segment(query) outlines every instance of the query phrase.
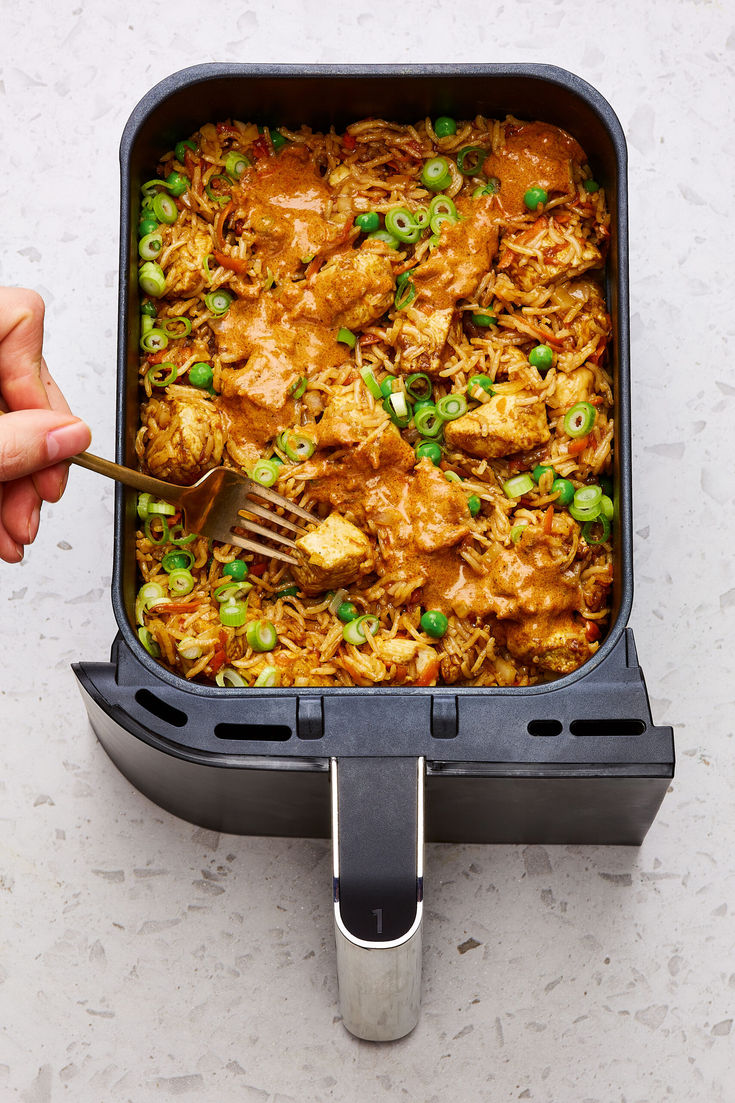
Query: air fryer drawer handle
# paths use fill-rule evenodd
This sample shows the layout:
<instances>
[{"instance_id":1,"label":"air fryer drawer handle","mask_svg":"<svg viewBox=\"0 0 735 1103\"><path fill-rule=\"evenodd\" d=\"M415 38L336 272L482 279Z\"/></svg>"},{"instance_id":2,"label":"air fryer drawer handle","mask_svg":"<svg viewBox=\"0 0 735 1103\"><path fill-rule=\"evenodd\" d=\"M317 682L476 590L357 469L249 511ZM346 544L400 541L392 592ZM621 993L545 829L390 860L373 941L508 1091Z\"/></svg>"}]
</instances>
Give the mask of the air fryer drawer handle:
<instances>
[{"instance_id":1,"label":"air fryer drawer handle","mask_svg":"<svg viewBox=\"0 0 735 1103\"><path fill-rule=\"evenodd\" d=\"M335 932L340 1001L344 1025L354 1035L365 1040L382 1041L400 1039L413 1029L419 1018L421 978L425 760L413 758L335 758L331 760Z\"/></svg>"}]
</instances>

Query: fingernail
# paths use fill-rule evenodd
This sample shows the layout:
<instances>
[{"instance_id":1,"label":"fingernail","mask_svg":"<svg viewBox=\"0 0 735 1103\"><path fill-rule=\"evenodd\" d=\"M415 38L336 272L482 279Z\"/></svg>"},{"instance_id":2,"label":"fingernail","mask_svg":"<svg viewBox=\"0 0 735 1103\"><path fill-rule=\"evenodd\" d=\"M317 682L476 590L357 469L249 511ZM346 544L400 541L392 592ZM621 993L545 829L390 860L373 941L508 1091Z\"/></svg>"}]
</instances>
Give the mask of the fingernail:
<instances>
[{"instance_id":1,"label":"fingernail","mask_svg":"<svg viewBox=\"0 0 735 1103\"><path fill-rule=\"evenodd\" d=\"M18 562L22 561L24 554L24 549L22 545L15 544L15 548L17 553L18 558L17 560Z\"/></svg>"},{"instance_id":2,"label":"fingernail","mask_svg":"<svg viewBox=\"0 0 735 1103\"><path fill-rule=\"evenodd\" d=\"M40 505L37 505L32 512L29 521L27 543L32 543L37 535L40 521Z\"/></svg>"},{"instance_id":3,"label":"fingernail","mask_svg":"<svg viewBox=\"0 0 735 1103\"><path fill-rule=\"evenodd\" d=\"M89 442L89 429L82 420L62 426L48 433L46 439L48 462L54 462L58 460L68 458L84 450Z\"/></svg>"},{"instance_id":4,"label":"fingernail","mask_svg":"<svg viewBox=\"0 0 735 1103\"><path fill-rule=\"evenodd\" d=\"M68 481L69 473L69 467L67 466L62 476L60 481L58 497L60 498L63 494L65 490Z\"/></svg>"}]
</instances>

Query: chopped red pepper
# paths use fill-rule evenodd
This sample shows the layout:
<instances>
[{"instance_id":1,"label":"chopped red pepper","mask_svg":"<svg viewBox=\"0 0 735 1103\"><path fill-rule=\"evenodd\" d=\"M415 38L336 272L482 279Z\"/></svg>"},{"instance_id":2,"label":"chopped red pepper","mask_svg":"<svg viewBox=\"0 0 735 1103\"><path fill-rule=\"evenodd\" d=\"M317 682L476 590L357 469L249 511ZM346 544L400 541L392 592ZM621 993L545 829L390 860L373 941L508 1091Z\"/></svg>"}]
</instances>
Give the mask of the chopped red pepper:
<instances>
[{"instance_id":1,"label":"chopped red pepper","mask_svg":"<svg viewBox=\"0 0 735 1103\"><path fill-rule=\"evenodd\" d=\"M572 456L576 456L582 453L590 442L590 434L586 436L575 440L570 441L567 447L567 455Z\"/></svg>"},{"instance_id":2,"label":"chopped red pepper","mask_svg":"<svg viewBox=\"0 0 735 1103\"><path fill-rule=\"evenodd\" d=\"M213 255L218 265L236 273L243 274L249 270L249 263L242 258L227 254L215 249Z\"/></svg>"},{"instance_id":3,"label":"chopped red pepper","mask_svg":"<svg viewBox=\"0 0 735 1103\"><path fill-rule=\"evenodd\" d=\"M266 562L255 562L250 565L249 569L249 573L259 577L262 576L266 569Z\"/></svg>"},{"instance_id":4,"label":"chopped red pepper","mask_svg":"<svg viewBox=\"0 0 735 1103\"><path fill-rule=\"evenodd\" d=\"M193 601L191 602L186 602L174 603L176 602L156 604L151 610L151 614L155 611L156 616L158 613L171 614L193 612L200 608L202 604L200 601Z\"/></svg>"},{"instance_id":5,"label":"chopped red pepper","mask_svg":"<svg viewBox=\"0 0 735 1103\"><path fill-rule=\"evenodd\" d=\"M554 510L553 505L549 505L545 513L543 528L543 534L548 535L552 534L552 529L554 514Z\"/></svg>"},{"instance_id":6,"label":"chopped red pepper","mask_svg":"<svg viewBox=\"0 0 735 1103\"><path fill-rule=\"evenodd\" d=\"M373 334L362 334L359 339L359 343L361 347L365 347L376 343L382 340L380 336Z\"/></svg>"},{"instance_id":7,"label":"chopped red pepper","mask_svg":"<svg viewBox=\"0 0 735 1103\"><path fill-rule=\"evenodd\" d=\"M225 650L219 647L214 653L212 658L209 664L209 668L212 674L216 674L224 663L226 662L227 654Z\"/></svg>"},{"instance_id":8,"label":"chopped red pepper","mask_svg":"<svg viewBox=\"0 0 735 1103\"><path fill-rule=\"evenodd\" d=\"M600 638L601 634L600 630L597 624L593 621L586 621L585 634L588 642L595 642Z\"/></svg>"},{"instance_id":9,"label":"chopped red pepper","mask_svg":"<svg viewBox=\"0 0 735 1103\"><path fill-rule=\"evenodd\" d=\"M438 657L434 656L425 663L421 672L414 682L415 686L428 686L434 683L439 673L440 665L440 661Z\"/></svg>"},{"instance_id":10,"label":"chopped red pepper","mask_svg":"<svg viewBox=\"0 0 735 1103\"><path fill-rule=\"evenodd\" d=\"M343 145L346 150L351 151L355 149L357 144L356 140L352 134L345 133L342 140Z\"/></svg>"},{"instance_id":11,"label":"chopped red pepper","mask_svg":"<svg viewBox=\"0 0 735 1103\"><path fill-rule=\"evenodd\" d=\"M253 144L251 148L254 157L257 159L271 156L271 150L264 137L259 137Z\"/></svg>"}]
</instances>

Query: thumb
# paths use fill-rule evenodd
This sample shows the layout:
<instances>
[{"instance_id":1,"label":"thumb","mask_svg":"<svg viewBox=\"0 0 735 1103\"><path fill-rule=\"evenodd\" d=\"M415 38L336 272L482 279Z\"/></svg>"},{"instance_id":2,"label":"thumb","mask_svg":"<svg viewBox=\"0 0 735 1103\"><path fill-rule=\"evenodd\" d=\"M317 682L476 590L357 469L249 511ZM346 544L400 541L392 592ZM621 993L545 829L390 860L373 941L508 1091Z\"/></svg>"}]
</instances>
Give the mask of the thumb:
<instances>
[{"instance_id":1,"label":"thumb","mask_svg":"<svg viewBox=\"0 0 735 1103\"><path fill-rule=\"evenodd\" d=\"M42 409L11 412L0 417L0 483L36 472L85 450L91 441L91 432L84 422L68 414Z\"/></svg>"}]
</instances>

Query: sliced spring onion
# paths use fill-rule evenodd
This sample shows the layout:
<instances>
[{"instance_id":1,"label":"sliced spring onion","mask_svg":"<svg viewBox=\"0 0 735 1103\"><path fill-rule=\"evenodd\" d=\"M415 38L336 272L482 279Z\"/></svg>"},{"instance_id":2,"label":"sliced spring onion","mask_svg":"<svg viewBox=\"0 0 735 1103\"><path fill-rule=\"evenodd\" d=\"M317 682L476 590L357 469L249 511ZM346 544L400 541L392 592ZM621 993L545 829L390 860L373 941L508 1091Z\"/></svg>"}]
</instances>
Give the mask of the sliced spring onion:
<instances>
[{"instance_id":1,"label":"sliced spring onion","mask_svg":"<svg viewBox=\"0 0 735 1103\"><path fill-rule=\"evenodd\" d=\"M365 385L370 393L375 399L382 400L383 397L380 386L373 372L369 367L363 366L360 371L361 376Z\"/></svg>"},{"instance_id":2,"label":"sliced spring onion","mask_svg":"<svg viewBox=\"0 0 735 1103\"><path fill-rule=\"evenodd\" d=\"M177 569L184 569L189 570L193 564L195 558L192 552L185 549L173 552L168 552L163 558L161 564L165 572L169 573Z\"/></svg>"},{"instance_id":3,"label":"sliced spring onion","mask_svg":"<svg viewBox=\"0 0 735 1103\"><path fill-rule=\"evenodd\" d=\"M428 228L430 219L428 210L422 207L413 213L414 220L416 225L422 231Z\"/></svg>"},{"instance_id":4,"label":"sliced spring onion","mask_svg":"<svg viewBox=\"0 0 735 1103\"><path fill-rule=\"evenodd\" d=\"M399 206L390 209L385 216L385 224L386 230L401 242L411 244L417 242L422 231L416 223L412 213L407 208Z\"/></svg>"},{"instance_id":5,"label":"sliced spring onion","mask_svg":"<svg viewBox=\"0 0 735 1103\"><path fill-rule=\"evenodd\" d=\"M154 500L148 504L148 515L157 515L170 516L176 513L176 507L169 503L159 500Z\"/></svg>"},{"instance_id":6,"label":"sliced spring onion","mask_svg":"<svg viewBox=\"0 0 735 1103\"><path fill-rule=\"evenodd\" d=\"M488 150L480 146L466 146L459 150L457 154L457 168L462 175L469 176L477 176L483 164L488 155Z\"/></svg>"},{"instance_id":7,"label":"sliced spring onion","mask_svg":"<svg viewBox=\"0 0 735 1103\"><path fill-rule=\"evenodd\" d=\"M352 349L356 346L357 339L354 333L345 327L341 327L338 331L336 339L338 342L343 343Z\"/></svg>"},{"instance_id":8,"label":"sliced spring onion","mask_svg":"<svg viewBox=\"0 0 735 1103\"><path fill-rule=\"evenodd\" d=\"M164 516L156 515L151 512L144 522L144 528L145 534L151 543L157 545L161 545L169 541L169 531L168 524ZM160 534L157 538L153 530L153 526L154 522L160 522Z\"/></svg>"},{"instance_id":9,"label":"sliced spring onion","mask_svg":"<svg viewBox=\"0 0 735 1103\"><path fill-rule=\"evenodd\" d=\"M300 592L299 586L293 585L292 586L286 587L273 595L274 599L281 599L281 598L298 596Z\"/></svg>"},{"instance_id":10,"label":"sliced spring onion","mask_svg":"<svg viewBox=\"0 0 735 1103\"><path fill-rule=\"evenodd\" d=\"M394 300L394 308L399 311L405 308L412 303L416 296L416 291L415 286L412 280L408 279L397 287Z\"/></svg>"},{"instance_id":11,"label":"sliced spring onion","mask_svg":"<svg viewBox=\"0 0 735 1103\"><path fill-rule=\"evenodd\" d=\"M262 652L271 651L276 645L278 639L275 627L269 620L261 619L260 620L252 621L247 625L246 634L247 643L254 652Z\"/></svg>"},{"instance_id":12,"label":"sliced spring onion","mask_svg":"<svg viewBox=\"0 0 735 1103\"><path fill-rule=\"evenodd\" d=\"M213 597L220 604L230 601L239 601L245 598L248 593L253 589L252 584L246 581L231 579L216 587L213 593Z\"/></svg>"},{"instance_id":13,"label":"sliced spring onion","mask_svg":"<svg viewBox=\"0 0 735 1103\"><path fill-rule=\"evenodd\" d=\"M467 410L467 402L464 396L456 393L452 393L444 396L437 401L436 406L437 412L442 419L446 421L454 420L462 416Z\"/></svg>"},{"instance_id":14,"label":"sliced spring onion","mask_svg":"<svg viewBox=\"0 0 735 1103\"><path fill-rule=\"evenodd\" d=\"M140 257L145 260L154 260L161 252L163 245L163 240L162 236L158 231L150 232L143 236L139 242L138 249Z\"/></svg>"},{"instance_id":15,"label":"sliced spring onion","mask_svg":"<svg viewBox=\"0 0 735 1103\"><path fill-rule=\"evenodd\" d=\"M184 546L193 542L196 538L196 533L186 534L184 527L179 521L174 525L170 527L169 534L169 542L177 546Z\"/></svg>"},{"instance_id":16,"label":"sliced spring onion","mask_svg":"<svg viewBox=\"0 0 735 1103\"><path fill-rule=\"evenodd\" d=\"M433 385L429 376L424 373L413 373L406 378L405 383L406 391L410 398L420 401L431 398L433 391Z\"/></svg>"},{"instance_id":17,"label":"sliced spring onion","mask_svg":"<svg viewBox=\"0 0 735 1103\"><path fill-rule=\"evenodd\" d=\"M449 196L437 195L431 200L429 207L429 217L430 219L437 215L445 215L455 221L459 218L456 206L453 200Z\"/></svg>"},{"instance_id":18,"label":"sliced spring onion","mask_svg":"<svg viewBox=\"0 0 735 1103\"><path fill-rule=\"evenodd\" d=\"M531 476L527 473L523 473L509 479L503 483L503 490L508 498L518 498L534 489L534 484Z\"/></svg>"},{"instance_id":19,"label":"sliced spring onion","mask_svg":"<svg viewBox=\"0 0 735 1103\"><path fill-rule=\"evenodd\" d=\"M446 480L452 483L457 484L461 484L462 480L459 475L455 472L450 470L451 471L445 471L444 473Z\"/></svg>"},{"instance_id":20,"label":"sliced spring onion","mask_svg":"<svg viewBox=\"0 0 735 1103\"><path fill-rule=\"evenodd\" d=\"M227 204L231 198L231 194L229 190L224 192L214 189L213 184L223 182L228 189L231 187L232 182L228 176L218 174L210 177L208 182L205 186L205 192L209 199L221 206Z\"/></svg>"},{"instance_id":21,"label":"sliced spring onion","mask_svg":"<svg viewBox=\"0 0 735 1103\"><path fill-rule=\"evenodd\" d=\"M341 588L333 593L327 609L331 614L336 614L338 609L348 596L349 591L345 588Z\"/></svg>"},{"instance_id":22,"label":"sliced spring onion","mask_svg":"<svg viewBox=\"0 0 735 1103\"><path fill-rule=\"evenodd\" d=\"M152 261L147 261L142 265L138 275L139 286L144 293L155 298L159 298L165 290L166 284L166 279L163 270L160 265Z\"/></svg>"},{"instance_id":23,"label":"sliced spring onion","mask_svg":"<svg viewBox=\"0 0 735 1103\"><path fill-rule=\"evenodd\" d=\"M148 628L142 626L138 628L138 636L146 651L154 658L159 658L161 653L159 645Z\"/></svg>"},{"instance_id":24,"label":"sliced spring onion","mask_svg":"<svg viewBox=\"0 0 735 1103\"><path fill-rule=\"evenodd\" d=\"M387 375L381 382L380 387L381 393L384 398L387 398L393 391L394 385L397 381L397 377L392 375Z\"/></svg>"},{"instance_id":25,"label":"sliced spring onion","mask_svg":"<svg viewBox=\"0 0 735 1103\"><path fill-rule=\"evenodd\" d=\"M280 673L276 667L272 666L265 666L254 683L254 688L272 688L280 685Z\"/></svg>"},{"instance_id":26,"label":"sliced spring onion","mask_svg":"<svg viewBox=\"0 0 735 1103\"><path fill-rule=\"evenodd\" d=\"M164 192L159 192L153 197L151 206L154 216L161 222L168 224L173 224L177 221L178 215L178 209L172 197Z\"/></svg>"},{"instance_id":27,"label":"sliced spring onion","mask_svg":"<svg viewBox=\"0 0 735 1103\"><path fill-rule=\"evenodd\" d=\"M225 159L224 168L225 173L234 180L239 180L251 163L248 157L244 154L235 150L231 150Z\"/></svg>"},{"instance_id":28,"label":"sliced spring onion","mask_svg":"<svg viewBox=\"0 0 735 1103\"><path fill-rule=\"evenodd\" d=\"M152 494L145 492L138 494L137 503L137 514L140 519L143 520L149 515L149 506L153 499Z\"/></svg>"},{"instance_id":29,"label":"sliced spring onion","mask_svg":"<svg viewBox=\"0 0 735 1103\"><path fill-rule=\"evenodd\" d=\"M207 308L213 315L218 316L224 315L229 309L234 297L228 292L220 289L204 296L204 301Z\"/></svg>"},{"instance_id":30,"label":"sliced spring onion","mask_svg":"<svg viewBox=\"0 0 735 1103\"><path fill-rule=\"evenodd\" d=\"M158 311L155 303L145 302L141 304L140 311L142 316L146 316L151 319L155 319Z\"/></svg>"},{"instance_id":31,"label":"sliced spring onion","mask_svg":"<svg viewBox=\"0 0 735 1103\"><path fill-rule=\"evenodd\" d=\"M247 603L243 601L231 600L220 605L219 613L220 621L225 627L240 627L245 624L247 617Z\"/></svg>"},{"instance_id":32,"label":"sliced spring onion","mask_svg":"<svg viewBox=\"0 0 735 1103\"><path fill-rule=\"evenodd\" d=\"M142 625L144 618L144 614L156 605L166 601L167 597L163 586L157 583L146 583L140 589L136 597L135 608L136 623Z\"/></svg>"},{"instance_id":33,"label":"sliced spring onion","mask_svg":"<svg viewBox=\"0 0 735 1103\"><path fill-rule=\"evenodd\" d=\"M612 520L614 515L614 504L612 499L607 495L603 494L600 504L600 508L601 514L609 520Z\"/></svg>"},{"instance_id":34,"label":"sliced spring onion","mask_svg":"<svg viewBox=\"0 0 735 1103\"><path fill-rule=\"evenodd\" d=\"M141 315L140 323L141 327L141 336L144 336L151 331L155 327L155 323L154 319L146 315Z\"/></svg>"},{"instance_id":35,"label":"sliced spring onion","mask_svg":"<svg viewBox=\"0 0 735 1103\"><path fill-rule=\"evenodd\" d=\"M170 572L168 576L168 584L170 592L178 597L183 596L191 592L195 585L195 579L189 570L184 568L177 568Z\"/></svg>"},{"instance_id":36,"label":"sliced spring onion","mask_svg":"<svg viewBox=\"0 0 735 1103\"><path fill-rule=\"evenodd\" d=\"M295 463L303 462L309 459L313 455L315 448L315 443L313 439L307 435L296 431L292 431L284 435L282 446L283 450L289 459Z\"/></svg>"},{"instance_id":37,"label":"sliced spring onion","mask_svg":"<svg viewBox=\"0 0 735 1103\"><path fill-rule=\"evenodd\" d=\"M172 339L178 339L189 335L193 329L190 320L183 316L174 316L162 320L161 327L168 337Z\"/></svg>"},{"instance_id":38,"label":"sliced spring onion","mask_svg":"<svg viewBox=\"0 0 735 1103\"><path fill-rule=\"evenodd\" d=\"M568 507L570 515L576 520L582 523L594 520L600 515L600 509L599 505L594 507L587 508L578 506L573 502Z\"/></svg>"},{"instance_id":39,"label":"sliced spring onion","mask_svg":"<svg viewBox=\"0 0 735 1103\"><path fill-rule=\"evenodd\" d=\"M165 362L158 365L151 366L147 373L147 378L151 385L160 388L165 388L177 379L177 365L171 362Z\"/></svg>"},{"instance_id":40,"label":"sliced spring onion","mask_svg":"<svg viewBox=\"0 0 735 1103\"><path fill-rule=\"evenodd\" d=\"M611 527L609 519L602 513L596 518L585 522L582 529L582 536L587 543L593 545L604 543L608 540ZM598 524L601 528L601 534L597 537L593 536L594 529Z\"/></svg>"},{"instance_id":41,"label":"sliced spring onion","mask_svg":"<svg viewBox=\"0 0 735 1103\"><path fill-rule=\"evenodd\" d=\"M439 214L432 216L430 222L430 226L433 236L440 237L442 225L446 223L450 225L455 224L457 220L446 214Z\"/></svg>"},{"instance_id":42,"label":"sliced spring onion","mask_svg":"<svg viewBox=\"0 0 735 1103\"><path fill-rule=\"evenodd\" d=\"M224 666L219 670L215 676L215 681L218 686L222 688L230 687L233 688L242 688L247 686L248 684L236 670L230 666Z\"/></svg>"},{"instance_id":43,"label":"sliced spring onion","mask_svg":"<svg viewBox=\"0 0 735 1103\"><path fill-rule=\"evenodd\" d=\"M405 393L401 391L397 391L392 393L384 400L384 408L396 425L400 427L405 427L408 423L410 419L410 412Z\"/></svg>"},{"instance_id":44,"label":"sliced spring onion","mask_svg":"<svg viewBox=\"0 0 735 1103\"><path fill-rule=\"evenodd\" d=\"M425 437L434 437L438 436L442 429L443 421L439 414L436 406L432 404L428 404L414 411L414 423L419 433Z\"/></svg>"},{"instance_id":45,"label":"sliced spring onion","mask_svg":"<svg viewBox=\"0 0 735 1103\"><path fill-rule=\"evenodd\" d=\"M378 230L368 235L369 239L383 242L394 249L398 249L400 243L398 238L397 238L387 230Z\"/></svg>"},{"instance_id":46,"label":"sliced spring onion","mask_svg":"<svg viewBox=\"0 0 735 1103\"><path fill-rule=\"evenodd\" d=\"M367 630L373 635L377 633L379 626L379 619L375 616L370 614L366 614L358 617L346 624L343 629L343 639L348 643L354 646L359 646L367 640Z\"/></svg>"},{"instance_id":47,"label":"sliced spring onion","mask_svg":"<svg viewBox=\"0 0 735 1103\"><path fill-rule=\"evenodd\" d=\"M424 165L420 178L425 187L430 190L437 192L442 191L451 184L452 178L448 160L444 157L438 156L428 160Z\"/></svg>"},{"instance_id":48,"label":"sliced spring onion","mask_svg":"<svg viewBox=\"0 0 735 1103\"><path fill-rule=\"evenodd\" d=\"M249 473L251 479L263 486L270 487L274 485L278 478L280 465L271 460L265 459L259 459Z\"/></svg>"},{"instance_id":49,"label":"sliced spring onion","mask_svg":"<svg viewBox=\"0 0 735 1103\"><path fill-rule=\"evenodd\" d=\"M490 177L485 185L480 185L473 190L472 194L473 198L481 196L496 194L500 189L500 180L496 177Z\"/></svg>"},{"instance_id":50,"label":"sliced spring onion","mask_svg":"<svg viewBox=\"0 0 735 1103\"><path fill-rule=\"evenodd\" d=\"M140 346L143 351L147 353L154 353L164 350L168 345L169 339L163 329L154 327L143 334L140 340Z\"/></svg>"},{"instance_id":51,"label":"sliced spring onion","mask_svg":"<svg viewBox=\"0 0 735 1103\"><path fill-rule=\"evenodd\" d=\"M521 540L524 531L528 524L519 524L511 527L510 536L511 542L515 545L519 544Z\"/></svg>"},{"instance_id":52,"label":"sliced spring onion","mask_svg":"<svg viewBox=\"0 0 735 1103\"><path fill-rule=\"evenodd\" d=\"M487 402L494 392L492 381L487 375L481 374L471 376L468 382L466 393L468 398L482 402Z\"/></svg>"},{"instance_id":53,"label":"sliced spring onion","mask_svg":"<svg viewBox=\"0 0 735 1103\"><path fill-rule=\"evenodd\" d=\"M297 400L301 398L307 389L308 381L306 376L303 376L293 384L290 392L293 398Z\"/></svg>"},{"instance_id":54,"label":"sliced spring onion","mask_svg":"<svg viewBox=\"0 0 735 1103\"><path fill-rule=\"evenodd\" d=\"M567 413L564 418L564 430L571 438L579 438L585 436L593 427L596 417L596 410L592 405L586 402L581 402L574 405Z\"/></svg>"},{"instance_id":55,"label":"sliced spring onion","mask_svg":"<svg viewBox=\"0 0 735 1103\"><path fill-rule=\"evenodd\" d=\"M576 490L574 496L574 505L580 509L587 510L595 509L598 513L601 509L602 493L602 487L595 485L586 485Z\"/></svg>"}]
</instances>

